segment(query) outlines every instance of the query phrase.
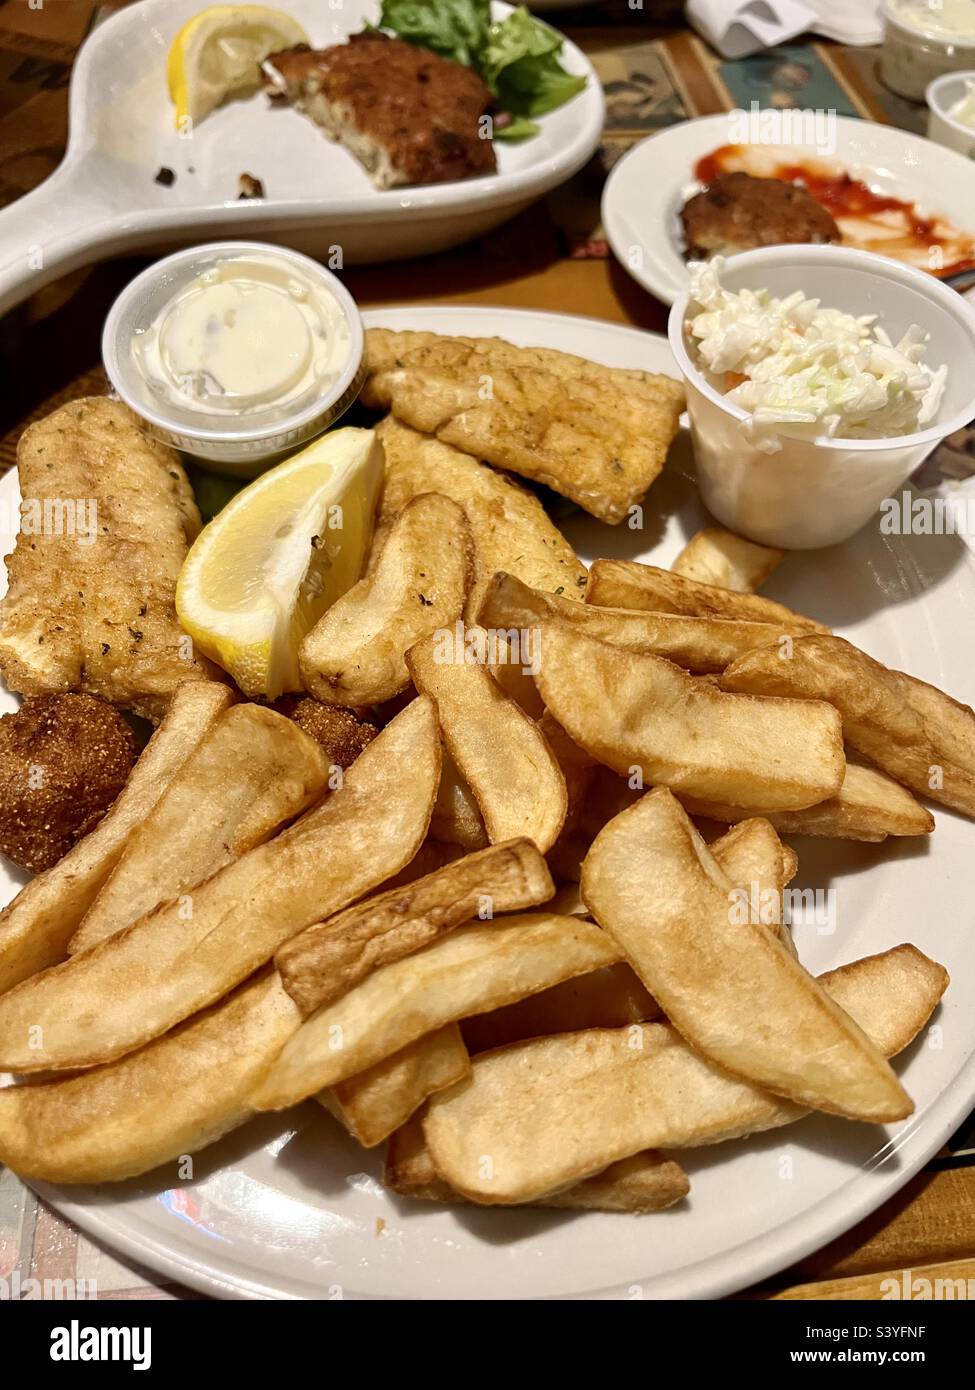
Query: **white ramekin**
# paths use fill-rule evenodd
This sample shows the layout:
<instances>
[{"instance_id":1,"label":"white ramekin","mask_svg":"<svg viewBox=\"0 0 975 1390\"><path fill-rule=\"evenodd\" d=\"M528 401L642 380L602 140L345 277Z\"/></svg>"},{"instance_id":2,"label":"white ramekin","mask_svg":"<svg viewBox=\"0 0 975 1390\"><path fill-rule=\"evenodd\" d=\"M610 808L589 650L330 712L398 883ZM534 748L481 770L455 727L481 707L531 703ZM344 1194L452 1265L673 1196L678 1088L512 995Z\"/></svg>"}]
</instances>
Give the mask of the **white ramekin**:
<instances>
[{"instance_id":1,"label":"white ramekin","mask_svg":"<svg viewBox=\"0 0 975 1390\"><path fill-rule=\"evenodd\" d=\"M873 314L895 342L913 322L931 334L924 361L934 367L947 363L948 379L936 423L921 432L893 439L782 439L782 448L771 455L757 450L744 433L747 412L727 400L697 365L684 327L691 297L687 291L674 303L669 320L669 342L686 381L688 410L703 502L722 524L757 543L793 549L817 548L844 541L868 522L888 494L906 481L937 443L975 417L975 384L970 367L975 358L975 311L961 296L927 273L886 257L832 245L785 245L749 251L727 259L721 282L729 290L764 289L780 298L798 288L827 307L838 307L855 314Z\"/></svg>"},{"instance_id":2,"label":"white ramekin","mask_svg":"<svg viewBox=\"0 0 975 1390\"><path fill-rule=\"evenodd\" d=\"M895 92L912 100L921 101L930 82L941 75L975 67L975 33L954 35L912 24L887 1L880 6L886 26L880 58L880 75L885 85Z\"/></svg>"},{"instance_id":3,"label":"white ramekin","mask_svg":"<svg viewBox=\"0 0 975 1390\"><path fill-rule=\"evenodd\" d=\"M252 477L322 433L348 409L360 392L365 378L363 325L355 301L338 278L318 262L289 248L252 241L224 241L188 248L153 263L125 287L112 306L105 323L102 339L102 358L109 381L122 400L144 420L149 434L196 458L207 468L235 476ZM131 351L135 334L153 320L155 311L177 287L192 280L215 261L248 253L273 256L321 283L336 301L349 330L349 359L336 380L320 396L272 419L246 415L199 424L171 408L149 389Z\"/></svg>"},{"instance_id":4,"label":"white ramekin","mask_svg":"<svg viewBox=\"0 0 975 1390\"><path fill-rule=\"evenodd\" d=\"M975 69L953 73L947 73L928 84L925 94L929 112L928 116L927 137L970 158L975 157L975 128L963 124L951 114L951 108L965 97L969 83L975 84Z\"/></svg>"}]
</instances>

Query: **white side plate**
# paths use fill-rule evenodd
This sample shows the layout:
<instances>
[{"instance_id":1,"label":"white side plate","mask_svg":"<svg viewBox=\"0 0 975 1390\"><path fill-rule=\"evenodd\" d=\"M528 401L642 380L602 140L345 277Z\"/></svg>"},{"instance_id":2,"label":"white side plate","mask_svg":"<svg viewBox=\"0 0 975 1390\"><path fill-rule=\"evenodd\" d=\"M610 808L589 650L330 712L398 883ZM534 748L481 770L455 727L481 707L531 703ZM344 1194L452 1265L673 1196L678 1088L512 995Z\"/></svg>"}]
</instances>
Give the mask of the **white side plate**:
<instances>
[{"instance_id":1,"label":"white side plate","mask_svg":"<svg viewBox=\"0 0 975 1390\"><path fill-rule=\"evenodd\" d=\"M588 59L567 40L560 59L568 70L588 77L584 91L541 120L541 133L522 143L497 142L498 173L461 182L377 191L358 162L296 110L271 108L263 93L230 102L203 120L188 140L178 136L164 78L169 43L183 24L204 7L203 0L140 0L99 26L81 48L71 76L69 142L64 162L45 183L0 213L0 313L58 276L101 257L137 249L159 249L218 238L252 237L283 243L333 261L338 247L345 265L438 252L486 232L571 176L592 155L601 134L604 110L602 88ZM281 7L303 25L317 46L336 44L378 18L380 0L281 0ZM238 176L245 172L263 181L266 199L238 201ZM160 167L173 169L177 181L168 189L153 181ZM513 7L494 2L493 14L502 19Z\"/></svg>"},{"instance_id":2,"label":"white side plate","mask_svg":"<svg viewBox=\"0 0 975 1390\"><path fill-rule=\"evenodd\" d=\"M361 1150L316 1104L259 1119L197 1157L195 1180L175 1184L173 1168L119 1186L37 1190L77 1225L145 1266L207 1292L244 1297L377 1298L713 1297L750 1285L838 1235L887 1199L941 1146L975 1101L975 982L969 890L975 826L939 808L931 840L868 845L797 838L801 869L796 884L836 890L836 934L819 936L814 925L796 932L802 960L816 972L908 940L947 966L953 981L935 1021L940 1030L922 1037L896 1065L918 1107L910 1122L881 1130L821 1116L753 1140L680 1155L692 1179L690 1200L671 1212L641 1217L432 1206L390 1197L380 1186L381 1153ZM766 592L833 625L883 661L937 683L964 701L975 695L975 665L969 636L975 623L975 570L968 550L954 538L884 538L871 528L836 550L790 555ZM674 372L665 340L631 329L579 318L503 309L414 307L367 312L367 325L504 337L521 344L555 347L611 365ZM575 513L564 529L586 558L612 554L669 564L683 543L706 519L696 499L685 435L673 449L671 464L649 493L644 532L609 527ZM17 482L9 474L0 484L0 515L12 514ZM0 870L6 896L15 891L14 877Z\"/></svg>"},{"instance_id":3,"label":"white side plate","mask_svg":"<svg viewBox=\"0 0 975 1390\"><path fill-rule=\"evenodd\" d=\"M603 191L601 217L613 253L639 284L668 305L687 287L687 274L679 212L690 193L696 190L694 168L700 158L736 140L729 113L681 122L636 144L613 167ZM971 161L945 147L896 128L853 118L833 117L829 127L836 147L828 153L812 144L790 143L790 154L798 163L811 158L839 165L873 189L916 204L921 212L942 214L961 231L975 233L975 169Z\"/></svg>"}]
</instances>

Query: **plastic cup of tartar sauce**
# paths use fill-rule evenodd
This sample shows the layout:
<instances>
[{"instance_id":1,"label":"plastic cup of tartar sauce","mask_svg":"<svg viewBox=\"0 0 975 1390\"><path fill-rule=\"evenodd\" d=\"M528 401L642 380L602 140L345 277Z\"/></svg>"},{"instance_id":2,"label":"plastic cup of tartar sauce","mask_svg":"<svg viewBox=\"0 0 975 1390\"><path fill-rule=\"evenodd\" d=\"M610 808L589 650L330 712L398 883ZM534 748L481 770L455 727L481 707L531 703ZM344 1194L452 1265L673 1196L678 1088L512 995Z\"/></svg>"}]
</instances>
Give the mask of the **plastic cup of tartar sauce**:
<instances>
[{"instance_id":1,"label":"plastic cup of tartar sauce","mask_svg":"<svg viewBox=\"0 0 975 1390\"><path fill-rule=\"evenodd\" d=\"M967 122L958 118L957 109L966 99L975 87L975 70L967 70L962 72L945 74L928 84L925 95L928 107L927 137L970 158L975 157L975 121Z\"/></svg>"},{"instance_id":2,"label":"plastic cup of tartar sauce","mask_svg":"<svg viewBox=\"0 0 975 1390\"><path fill-rule=\"evenodd\" d=\"M855 316L873 314L894 343L914 323L930 334L924 360L933 367L947 365L947 381L933 424L916 433L898 437L797 439L782 435L778 452L761 452L745 433L748 412L725 397L698 363L685 323L694 308L688 291L673 304L669 320L669 343L683 374L700 490L705 505L724 526L757 543L791 549L812 549L841 542L859 531L877 511L883 499L903 483L940 441L975 417L975 387L970 366L975 357L975 312L964 299L933 276L898 261L866 252L829 245L778 245L728 257L721 275L721 286L732 291L763 289L780 299L796 290Z\"/></svg>"},{"instance_id":3,"label":"plastic cup of tartar sauce","mask_svg":"<svg viewBox=\"0 0 975 1390\"><path fill-rule=\"evenodd\" d=\"M318 435L345 412L360 392L364 378L364 333L357 306L339 279L315 260L289 249L257 242L234 241L189 248L152 264L124 289L111 308L103 330L102 355L108 378L121 399L141 417L151 435L221 472L250 477Z\"/></svg>"}]
</instances>

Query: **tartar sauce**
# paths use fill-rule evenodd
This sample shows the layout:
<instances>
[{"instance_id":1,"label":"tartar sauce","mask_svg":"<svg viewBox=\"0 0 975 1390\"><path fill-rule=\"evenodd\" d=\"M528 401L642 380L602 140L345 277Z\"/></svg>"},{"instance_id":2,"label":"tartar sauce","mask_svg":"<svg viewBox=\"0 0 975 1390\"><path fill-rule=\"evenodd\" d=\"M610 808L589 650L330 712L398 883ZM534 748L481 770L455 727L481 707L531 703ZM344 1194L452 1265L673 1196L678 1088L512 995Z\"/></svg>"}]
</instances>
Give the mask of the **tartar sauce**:
<instances>
[{"instance_id":1,"label":"tartar sauce","mask_svg":"<svg viewBox=\"0 0 975 1390\"><path fill-rule=\"evenodd\" d=\"M306 275L301 268L271 254L243 253L215 261L164 301L147 327L135 331L132 349L151 391L168 404L204 414L259 416L296 407L331 388L350 359L350 327L341 307L325 283Z\"/></svg>"},{"instance_id":2,"label":"tartar sauce","mask_svg":"<svg viewBox=\"0 0 975 1390\"><path fill-rule=\"evenodd\" d=\"M939 36L975 39L975 0L888 0L888 10L894 18L925 32Z\"/></svg>"}]
</instances>

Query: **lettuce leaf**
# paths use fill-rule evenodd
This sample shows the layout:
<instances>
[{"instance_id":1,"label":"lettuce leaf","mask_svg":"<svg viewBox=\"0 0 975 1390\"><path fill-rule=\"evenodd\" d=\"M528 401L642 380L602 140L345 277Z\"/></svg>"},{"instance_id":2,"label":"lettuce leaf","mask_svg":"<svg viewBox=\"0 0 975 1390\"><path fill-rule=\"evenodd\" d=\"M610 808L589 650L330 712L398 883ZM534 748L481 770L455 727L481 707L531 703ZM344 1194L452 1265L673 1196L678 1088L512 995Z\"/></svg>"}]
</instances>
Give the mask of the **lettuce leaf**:
<instances>
[{"instance_id":1,"label":"lettuce leaf","mask_svg":"<svg viewBox=\"0 0 975 1390\"><path fill-rule=\"evenodd\" d=\"M499 139L518 140L535 133L529 120L562 105L585 86L585 78L567 73L558 62L563 40L559 34L521 7L500 23L490 23L490 0L382 0L379 28L477 71L496 99L497 107L520 118L495 133Z\"/></svg>"}]
</instances>

